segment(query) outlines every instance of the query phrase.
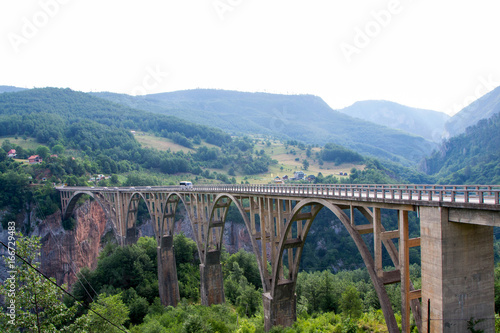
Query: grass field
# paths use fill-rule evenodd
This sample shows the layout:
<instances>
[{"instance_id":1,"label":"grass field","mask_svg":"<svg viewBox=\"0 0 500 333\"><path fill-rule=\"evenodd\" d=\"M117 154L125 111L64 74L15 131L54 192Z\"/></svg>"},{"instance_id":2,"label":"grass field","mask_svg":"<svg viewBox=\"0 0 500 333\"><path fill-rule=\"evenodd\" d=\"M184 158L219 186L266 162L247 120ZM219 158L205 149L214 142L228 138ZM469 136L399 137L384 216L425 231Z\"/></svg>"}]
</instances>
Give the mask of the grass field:
<instances>
[{"instance_id":1,"label":"grass field","mask_svg":"<svg viewBox=\"0 0 500 333\"><path fill-rule=\"evenodd\" d=\"M247 181L251 183L268 183L273 181L274 177L287 175L292 178L295 171L303 171L308 175L317 175L321 172L323 176L334 175L339 178L347 177L349 176L341 176L340 173L345 173L349 174L353 167L359 170L363 170L365 165L343 164L338 166L331 162L325 162L320 166L316 153L321 150L318 148L313 148L311 152L311 157L307 157L306 152L306 148L302 150L295 146L287 146L283 143L278 141L272 141L269 146L260 138L259 143L255 145L254 150L259 151L264 150L265 153L278 161L278 165L272 165L267 173L248 176L240 173L236 172L236 181L239 183ZM136 140L144 147L154 148L160 150L165 151L169 150L176 153L178 151L191 152L195 150L176 144L170 139L154 136L139 132L135 135ZM303 160L308 159L309 165L308 170L303 170ZM211 172L227 172L229 167L223 170L207 169ZM203 143L204 146L213 147L217 147L206 143ZM201 145L196 145L195 148L199 147ZM200 181L195 182L200 184Z\"/></svg>"},{"instance_id":2,"label":"grass field","mask_svg":"<svg viewBox=\"0 0 500 333\"><path fill-rule=\"evenodd\" d=\"M315 153L321 150L318 148L313 148L311 152L311 157L307 157L306 152L306 148L302 150L295 146L287 146L281 142L271 141L270 147L260 139L259 143L255 145L254 149L258 151L262 150L274 159L278 161L278 165L272 165L269 169L268 173L250 176L242 176L236 177L238 182L247 180L251 183L270 183L276 176L283 177L285 174L292 178L295 171L303 171L307 175L312 175L316 176L321 172L323 176L334 175L339 178L348 177L339 175L340 172L349 174L353 167L359 170L363 170L365 165L344 164L336 166L334 162L325 162L321 166ZM309 166L306 171L303 167L303 159L307 159ZM295 155L290 152L295 151Z\"/></svg>"},{"instance_id":3,"label":"grass field","mask_svg":"<svg viewBox=\"0 0 500 333\"><path fill-rule=\"evenodd\" d=\"M14 137L0 137L0 146L5 140L9 140L12 144L16 146L20 146L25 149L28 149L35 150L40 146L46 146L42 144L41 144L36 141L36 139L28 137L25 141L23 138L19 137L17 139Z\"/></svg>"},{"instance_id":4,"label":"grass field","mask_svg":"<svg viewBox=\"0 0 500 333\"><path fill-rule=\"evenodd\" d=\"M140 132L136 132L135 137L138 142L145 148L153 148L162 151L166 151L170 150L171 152L175 152L182 151L186 153L189 152L194 152L194 150L175 143L170 139L155 136ZM203 142L202 144L198 145L192 145L196 148L203 146L207 146L208 148L215 147L214 145Z\"/></svg>"}]
</instances>

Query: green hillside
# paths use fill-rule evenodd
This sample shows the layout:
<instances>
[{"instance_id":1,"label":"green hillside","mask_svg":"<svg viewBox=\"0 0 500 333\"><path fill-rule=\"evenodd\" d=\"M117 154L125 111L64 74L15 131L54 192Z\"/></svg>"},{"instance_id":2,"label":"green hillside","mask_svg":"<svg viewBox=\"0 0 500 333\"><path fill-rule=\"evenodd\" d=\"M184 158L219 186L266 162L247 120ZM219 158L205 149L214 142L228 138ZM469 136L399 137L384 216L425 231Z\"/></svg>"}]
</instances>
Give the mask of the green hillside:
<instances>
[{"instance_id":1,"label":"green hillside","mask_svg":"<svg viewBox=\"0 0 500 333\"><path fill-rule=\"evenodd\" d=\"M266 135L285 140L298 140L308 144L324 144L331 142L353 149L361 153L398 162L409 165L418 163L423 157L429 154L436 145L430 141L418 136L348 116L332 109L320 98L312 95L283 95L263 93L250 93L231 91L199 89L134 97L132 96L108 93L98 93L97 96L128 106L163 114L174 115L197 123L216 127L233 134Z\"/></svg>"},{"instance_id":2,"label":"green hillside","mask_svg":"<svg viewBox=\"0 0 500 333\"><path fill-rule=\"evenodd\" d=\"M447 140L441 145L440 149L436 151L422 163L422 170L436 177L437 182L448 184L500 184L500 114L497 113L490 118L481 120L474 126L467 128L465 133Z\"/></svg>"}]
</instances>

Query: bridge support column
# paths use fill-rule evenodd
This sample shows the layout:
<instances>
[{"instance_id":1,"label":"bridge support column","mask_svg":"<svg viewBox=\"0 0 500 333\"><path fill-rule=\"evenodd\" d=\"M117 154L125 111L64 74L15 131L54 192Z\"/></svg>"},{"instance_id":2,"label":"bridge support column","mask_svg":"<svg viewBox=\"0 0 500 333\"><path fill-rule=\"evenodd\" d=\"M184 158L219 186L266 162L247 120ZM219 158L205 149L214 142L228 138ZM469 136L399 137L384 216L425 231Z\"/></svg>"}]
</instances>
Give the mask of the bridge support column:
<instances>
[{"instance_id":1,"label":"bridge support column","mask_svg":"<svg viewBox=\"0 0 500 333\"><path fill-rule=\"evenodd\" d=\"M125 244L127 245L131 245L137 243L138 238L137 235L137 229L135 226L131 226L133 227L127 229L126 231Z\"/></svg>"},{"instance_id":2,"label":"bridge support column","mask_svg":"<svg viewBox=\"0 0 500 333\"><path fill-rule=\"evenodd\" d=\"M475 329L480 329L486 332L494 332L494 270L493 227L487 226L449 222L448 208L436 207L420 207L421 242L422 286L422 310L423 332L428 332L428 325L430 321L430 332L467 332L467 321L471 319L476 320L485 319L475 325ZM430 302L430 313L428 313L428 306Z\"/></svg>"},{"instance_id":3,"label":"bridge support column","mask_svg":"<svg viewBox=\"0 0 500 333\"><path fill-rule=\"evenodd\" d=\"M207 306L214 304L221 304L225 302L225 299L223 285L223 278L222 267L220 261L220 251L211 251L207 253L205 264L200 264L200 284L201 304Z\"/></svg>"},{"instance_id":4,"label":"bridge support column","mask_svg":"<svg viewBox=\"0 0 500 333\"><path fill-rule=\"evenodd\" d=\"M159 282L158 280L160 298L163 305L168 306L176 306L180 299L175 257L173 242L173 236L162 236L160 247L157 248L158 259L158 274Z\"/></svg>"},{"instance_id":5,"label":"bridge support column","mask_svg":"<svg viewBox=\"0 0 500 333\"><path fill-rule=\"evenodd\" d=\"M274 299L270 293L263 293L264 320L265 330L267 332L274 326L281 325L279 326L287 327L292 326L296 319L296 296L293 290L293 285L291 283L275 286Z\"/></svg>"}]
</instances>

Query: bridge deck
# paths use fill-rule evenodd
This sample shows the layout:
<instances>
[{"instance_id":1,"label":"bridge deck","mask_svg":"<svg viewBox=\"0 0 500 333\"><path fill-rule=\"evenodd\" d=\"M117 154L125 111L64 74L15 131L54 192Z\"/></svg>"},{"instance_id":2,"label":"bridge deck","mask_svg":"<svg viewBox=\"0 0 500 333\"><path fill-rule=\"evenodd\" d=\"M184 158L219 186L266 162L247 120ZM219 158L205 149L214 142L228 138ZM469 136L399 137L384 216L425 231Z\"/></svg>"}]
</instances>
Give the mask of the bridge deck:
<instances>
[{"instance_id":1,"label":"bridge deck","mask_svg":"<svg viewBox=\"0 0 500 333\"><path fill-rule=\"evenodd\" d=\"M445 207L490 210L500 211L500 186L482 185L461 186L457 185L353 185L349 184L341 185L321 184L309 185L305 184L293 185L263 185L247 184L245 185L202 185L189 188L181 186L112 187L57 187L61 191L89 191L96 192L100 191L141 192L186 192L209 193L230 193L234 195L262 195L291 198L315 197L348 201L368 202L420 206L441 206Z\"/></svg>"}]
</instances>

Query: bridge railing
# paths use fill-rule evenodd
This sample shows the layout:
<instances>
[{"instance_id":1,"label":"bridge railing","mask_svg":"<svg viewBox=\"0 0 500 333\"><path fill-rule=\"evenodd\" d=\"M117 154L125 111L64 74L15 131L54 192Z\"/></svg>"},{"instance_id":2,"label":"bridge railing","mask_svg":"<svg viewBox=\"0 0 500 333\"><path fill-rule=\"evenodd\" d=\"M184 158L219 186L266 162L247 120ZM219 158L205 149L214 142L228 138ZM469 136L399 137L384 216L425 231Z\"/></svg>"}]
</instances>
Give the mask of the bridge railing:
<instances>
[{"instance_id":1,"label":"bridge railing","mask_svg":"<svg viewBox=\"0 0 500 333\"><path fill-rule=\"evenodd\" d=\"M222 191L232 193L249 193L292 196L346 197L372 199L382 199L412 201L487 204L498 205L500 202L500 186L488 185L411 185L385 185L363 184L317 184L313 185L305 184L296 184L292 185L284 184L243 184L239 185L201 185L193 187L192 191L208 191L206 192Z\"/></svg>"},{"instance_id":2,"label":"bridge railing","mask_svg":"<svg viewBox=\"0 0 500 333\"><path fill-rule=\"evenodd\" d=\"M92 188L86 187L62 187L57 189L62 190L111 191L143 192L172 191L187 191L208 192L212 193L223 192L238 194L258 194L284 196L310 196L330 198L351 198L384 200L413 201L434 203L438 202L464 204L462 203L473 204L500 205L500 186L496 185L412 185L404 184L388 185L366 184L237 184L235 185L197 185L191 188L180 186L144 186L111 188L99 187Z\"/></svg>"}]
</instances>

